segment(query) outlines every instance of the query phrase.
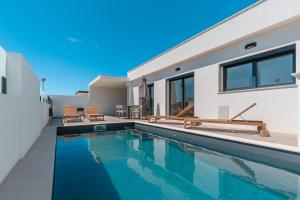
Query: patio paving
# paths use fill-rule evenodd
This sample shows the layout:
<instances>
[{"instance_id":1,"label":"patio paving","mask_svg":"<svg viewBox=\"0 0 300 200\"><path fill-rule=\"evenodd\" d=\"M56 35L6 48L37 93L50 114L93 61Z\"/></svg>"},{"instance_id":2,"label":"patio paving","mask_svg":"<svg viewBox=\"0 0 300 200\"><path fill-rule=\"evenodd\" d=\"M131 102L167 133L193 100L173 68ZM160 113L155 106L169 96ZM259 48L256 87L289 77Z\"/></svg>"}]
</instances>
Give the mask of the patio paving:
<instances>
[{"instance_id":1,"label":"patio paving","mask_svg":"<svg viewBox=\"0 0 300 200\"><path fill-rule=\"evenodd\" d=\"M297 142L298 138L296 134L290 134L278 133L270 132L270 137L262 137L258 135L256 130L252 127L234 126L230 126L222 124L223 125L204 125L190 129L184 131L193 130L197 130L200 132L208 132L221 135L253 140L278 144L292 146L297 146ZM91 122L88 119L84 119L83 122L78 122L64 123L64 126L82 125L97 124L113 123L132 122L142 122L148 124L147 120L127 119L120 118L109 116L105 116L105 121ZM170 128L178 128L183 129L183 122L179 121L169 120L161 120L156 123L150 123L149 125L155 126L156 125L163 125Z\"/></svg>"},{"instance_id":2,"label":"patio paving","mask_svg":"<svg viewBox=\"0 0 300 200\"><path fill-rule=\"evenodd\" d=\"M43 130L40 136L23 159L19 160L18 162L11 171L5 179L0 185L0 200L51 200L52 191L52 187L54 167L55 148L56 136L56 129L57 125L60 125L60 121L55 120L51 120L48 124Z\"/></svg>"}]
</instances>

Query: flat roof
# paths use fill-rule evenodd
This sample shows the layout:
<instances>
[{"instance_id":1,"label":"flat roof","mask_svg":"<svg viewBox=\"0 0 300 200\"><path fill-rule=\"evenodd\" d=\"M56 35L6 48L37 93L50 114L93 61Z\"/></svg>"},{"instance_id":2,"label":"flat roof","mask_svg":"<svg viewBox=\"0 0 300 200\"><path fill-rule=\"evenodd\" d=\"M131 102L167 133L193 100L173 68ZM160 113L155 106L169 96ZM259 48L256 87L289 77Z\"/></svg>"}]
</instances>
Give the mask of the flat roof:
<instances>
[{"instance_id":1,"label":"flat roof","mask_svg":"<svg viewBox=\"0 0 300 200\"><path fill-rule=\"evenodd\" d=\"M141 67L145 64L152 61L153 60L167 53L180 46L201 35L202 35L212 29L232 19L249 10L249 9L253 8L262 3L268 0L259 0L259 1L253 4L238 12L234 14L227 18L226 18L218 23L202 31L191 37L176 45L157 55L141 64L136 67L135 67L128 71L129 72L133 71L136 69Z\"/></svg>"},{"instance_id":2,"label":"flat roof","mask_svg":"<svg viewBox=\"0 0 300 200\"><path fill-rule=\"evenodd\" d=\"M100 75L92 81L90 82L89 87L94 87L111 88L118 88L122 89L127 87L127 82L130 80L126 77L110 76Z\"/></svg>"}]
</instances>

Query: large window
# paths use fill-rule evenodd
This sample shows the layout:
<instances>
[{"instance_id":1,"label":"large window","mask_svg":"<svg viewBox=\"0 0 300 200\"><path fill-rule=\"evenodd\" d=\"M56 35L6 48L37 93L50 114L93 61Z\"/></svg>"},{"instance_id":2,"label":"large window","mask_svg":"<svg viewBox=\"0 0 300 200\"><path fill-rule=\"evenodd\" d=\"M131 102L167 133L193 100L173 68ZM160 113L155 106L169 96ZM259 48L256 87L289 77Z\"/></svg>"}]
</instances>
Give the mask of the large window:
<instances>
[{"instance_id":1,"label":"large window","mask_svg":"<svg viewBox=\"0 0 300 200\"><path fill-rule=\"evenodd\" d=\"M194 103L194 79L193 75L189 75L189 76L182 77L170 80L169 85L169 114L171 115L175 115L179 113L181 111L187 106ZM194 113L193 110L186 114L193 116Z\"/></svg>"},{"instance_id":2,"label":"large window","mask_svg":"<svg viewBox=\"0 0 300 200\"><path fill-rule=\"evenodd\" d=\"M229 63L222 65L223 79L223 90L226 91L246 89L280 85L289 84L293 84L295 81L291 74L295 71L295 53L294 46L290 46L283 48L279 49L240 60Z\"/></svg>"}]
</instances>

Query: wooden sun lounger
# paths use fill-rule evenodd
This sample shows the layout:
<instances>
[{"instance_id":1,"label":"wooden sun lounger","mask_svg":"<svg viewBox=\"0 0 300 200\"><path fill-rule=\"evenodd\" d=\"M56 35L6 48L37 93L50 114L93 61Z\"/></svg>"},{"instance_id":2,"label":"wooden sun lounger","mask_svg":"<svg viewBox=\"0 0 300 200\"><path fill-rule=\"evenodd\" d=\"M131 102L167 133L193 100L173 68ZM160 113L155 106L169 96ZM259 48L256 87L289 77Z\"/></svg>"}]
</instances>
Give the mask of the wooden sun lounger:
<instances>
[{"instance_id":1,"label":"wooden sun lounger","mask_svg":"<svg viewBox=\"0 0 300 200\"><path fill-rule=\"evenodd\" d=\"M235 119L237 118L247 111L254 107L257 104L255 103L253 104L242 111L241 112L230 119L226 120L227 119L208 119L190 118L186 118L184 121L184 128L186 129L194 127L199 126L204 123L223 124L230 124L241 125L256 126L260 136L264 137L268 137L269 135L269 133L266 127L266 123L262 122L264 121L248 120L239 120Z\"/></svg>"},{"instance_id":2,"label":"wooden sun lounger","mask_svg":"<svg viewBox=\"0 0 300 200\"><path fill-rule=\"evenodd\" d=\"M81 121L81 117L82 116L78 115L77 111L77 107L72 105L66 105L65 104L64 109L63 121L66 122L66 123L71 121L72 122L76 122Z\"/></svg>"},{"instance_id":3,"label":"wooden sun lounger","mask_svg":"<svg viewBox=\"0 0 300 200\"><path fill-rule=\"evenodd\" d=\"M158 119L159 120L161 119L172 120L178 120L182 121L186 119L187 118L191 118L191 116L185 116L187 112L189 112L193 107L193 105L191 104L187 106L184 109L176 115L174 116L151 116L148 118L148 122L151 123L156 123Z\"/></svg>"},{"instance_id":4,"label":"wooden sun lounger","mask_svg":"<svg viewBox=\"0 0 300 200\"><path fill-rule=\"evenodd\" d=\"M104 121L104 116L103 114L99 114L96 110L96 106L91 105L87 105L89 106L86 106L84 110L85 114L86 117L91 121Z\"/></svg>"}]
</instances>

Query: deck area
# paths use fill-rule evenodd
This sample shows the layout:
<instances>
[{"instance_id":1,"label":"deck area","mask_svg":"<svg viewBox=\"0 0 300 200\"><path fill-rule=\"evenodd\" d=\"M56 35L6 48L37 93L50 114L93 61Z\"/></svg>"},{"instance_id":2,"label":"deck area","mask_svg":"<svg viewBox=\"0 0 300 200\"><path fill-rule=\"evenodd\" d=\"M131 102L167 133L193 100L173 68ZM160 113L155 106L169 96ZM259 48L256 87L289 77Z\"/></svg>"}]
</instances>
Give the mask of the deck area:
<instances>
[{"instance_id":1,"label":"deck area","mask_svg":"<svg viewBox=\"0 0 300 200\"><path fill-rule=\"evenodd\" d=\"M250 140L285 145L296 147L298 138L297 135L292 134L276 133L270 132L271 137L262 137L258 135L256 130L252 127L234 126L230 126L222 124L223 125L218 125L214 124L214 125L208 124L210 125L204 125L190 129L183 129L183 122L179 121L165 120L161 120L156 123L148 123L147 120L127 119L119 118L111 116L105 116L105 121L101 121L91 122L87 119L85 119L81 122L75 122L63 123L64 126L84 125L97 124L113 123L132 122L140 122L144 124L148 124L154 126L163 126L164 128L177 129L183 130L188 132L193 129L193 133L198 132L202 134L209 133L217 134L221 136L227 136Z\"/></svg>"}]
</instances>

